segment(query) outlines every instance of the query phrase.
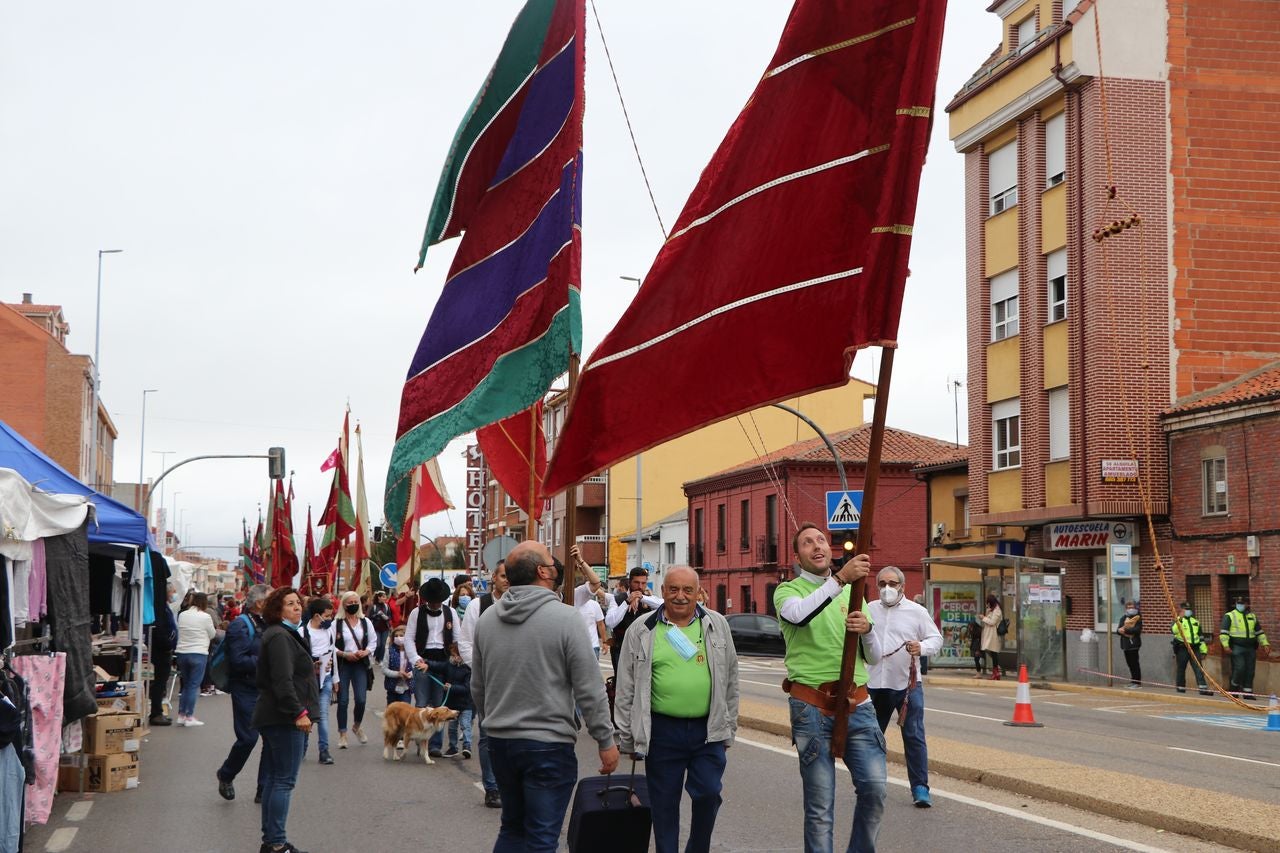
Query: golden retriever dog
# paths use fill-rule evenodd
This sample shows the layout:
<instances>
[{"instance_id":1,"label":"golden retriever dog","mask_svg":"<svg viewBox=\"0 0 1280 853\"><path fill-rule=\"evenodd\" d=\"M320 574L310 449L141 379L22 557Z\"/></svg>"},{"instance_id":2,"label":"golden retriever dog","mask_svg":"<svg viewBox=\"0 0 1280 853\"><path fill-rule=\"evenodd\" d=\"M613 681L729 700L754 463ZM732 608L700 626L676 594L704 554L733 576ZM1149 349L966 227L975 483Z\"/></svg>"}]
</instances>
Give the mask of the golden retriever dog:
<instances>
[{"instance_id":1,"label":"golden retriever dog","mask_svg":"<svg viewBox=\"0 0 1280 853\"><path fill-rule=\"evenodd\" d=\"M444 731L450 721L458 717L460 712L442 707L433 708L429 707L417 708L405 702L395 702L387 706L383 720L384 746L383 756L385 760L401 760L410 741L416 741L419 752L424 758L426 764L434 764L426 747L426 741L438 731ZM397 743L404 741L405 750L397 750Z\"/></svg>"}]
</instances>

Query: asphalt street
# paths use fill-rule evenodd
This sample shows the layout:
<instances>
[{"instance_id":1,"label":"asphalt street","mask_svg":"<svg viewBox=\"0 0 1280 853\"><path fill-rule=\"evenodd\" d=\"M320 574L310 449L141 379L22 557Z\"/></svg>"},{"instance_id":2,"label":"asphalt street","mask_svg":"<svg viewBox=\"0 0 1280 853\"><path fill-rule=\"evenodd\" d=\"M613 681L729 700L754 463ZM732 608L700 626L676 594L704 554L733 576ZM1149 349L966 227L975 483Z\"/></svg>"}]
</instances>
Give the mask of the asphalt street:
<instances>
[{"instance_id":1,"label":"asphalt street","mask_svg":"<svg viewBox=\"0 0 1280 853\"><path fill-rule=\"evenodd\" d=\"M1043 729L1013 729L1002 724L1012 716L1017 681L1008 678L997 687L979 682L926 686L926 724L928 733L961 741L1089 766L1115 770L1280 805L1280 736L1262 730L1267 716L1240 712L1223 699L1219 707L1179 704L1171 699L1146 701L1126 692L1095 693L1031 690L1034 718L1045 725ZM786 699L779 686L785 671L779 658L746 658L739 667L742 697L784 708Z\"/></svg>"},{"instance_id":2,"label":"asphalt street","mask_svg":"<svg viewBox=\"0 0 1280 853\"><path fill-rule=\"evenodd\" d=\"M238 799L228 803L217 796L214 772L232 741L229 696L201 698L197 713L208 724L201 728L154 729L143 745L140 784L134 791L95 795L60 794L49 825L29 830L26 851L105 853L143 849L175 849L195 853L258 850L260 810L252 803L255 756L237 784ZM498 812L483 807L477 762L441 759L431 768L415 760L385 763L375 736L369 744L335 751L337 765L320 767L313 749L302 772L289 823L291 840L309 852L445 848L458 851L488 851L498 828ZM881 850L940 850L967 847L986 851L1219 850L1223 848L1151 829L944 778L934 778L935 808L920 811L912 806L900 766L890 764L891 788L879 845ZM802 849L799 782L794 752L785 739L746 729L731 753L714 849L718 851L790 851ZM852 792L847 775L838 774L837 850L848 837ZM584 738L579 745L579 775L595 773L595 746ZM369 726L376 733L382 700L371 695Z\"/></svg>"}]
</instances>

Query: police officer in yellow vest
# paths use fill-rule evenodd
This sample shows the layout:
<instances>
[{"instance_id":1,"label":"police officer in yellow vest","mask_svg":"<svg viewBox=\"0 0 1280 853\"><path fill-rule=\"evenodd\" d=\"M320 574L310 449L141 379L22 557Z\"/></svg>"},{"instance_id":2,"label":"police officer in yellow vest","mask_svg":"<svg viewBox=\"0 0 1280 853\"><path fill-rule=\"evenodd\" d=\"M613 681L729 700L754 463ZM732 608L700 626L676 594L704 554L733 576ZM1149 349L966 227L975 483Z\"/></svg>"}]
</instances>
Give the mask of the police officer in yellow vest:
<instances>
[{"instance_id":1,"label":"police officer in yellow vest","mask_svg":"<svg viewBox=\"0 0 1280 853\"><path fill-rule=\"evenodd\" d=\"M1208 689L1201 662L1208 650L1200 629L1200 622L1194 617L1190 602L1184 601L1180 603L1181 615L1173 622L1171 628L1173 636L1172 643L1176 659L1175 672L1175 680L1177 692L1186 693L1186 665L1190 663L1201 695L1212 695L1212 691Z\"/></svg>"},{"instance_id":2,"label":"police officer in yellow vest","mask_svg":"<svg viewBox=\"0 0 1280 853\"><path fill-rule=\"evenodd\" d=\"M1258 645L1266 648L1268 658L1270 654L1270 644L1258 619L1242 598L1237 598L1234 608L1224 615L1220 628L1220 643L1231 655L1231 671L1230 682L1232 691L1245 694L1243 698L1251 700L1255 698L1253 694L1253 683Z\"/></svg>"}]
</instances>

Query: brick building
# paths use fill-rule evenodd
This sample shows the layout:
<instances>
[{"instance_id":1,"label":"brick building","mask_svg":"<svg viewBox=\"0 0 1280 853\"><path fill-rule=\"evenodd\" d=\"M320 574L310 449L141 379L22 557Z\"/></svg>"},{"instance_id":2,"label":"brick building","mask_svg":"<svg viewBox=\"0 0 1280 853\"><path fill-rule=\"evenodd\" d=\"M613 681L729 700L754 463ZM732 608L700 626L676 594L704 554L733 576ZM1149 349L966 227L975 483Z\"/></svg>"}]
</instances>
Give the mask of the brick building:
<instances>
[{"instance_id":1,"label":"brick building","mask_svg":"<svg viewBox=\"0 0 1280 853\"><path fill-rule=\"evenodd\" d=\"M774 614L772 598L776 585L792 576L794 559L790 540L799 524L810 520L823 526L826 516L825 493L841 488L833 457L821 439L816 438L790 445L765 456L685 484L689 505L689 558L710 595L713 608L724 613L757 612ZM899 566L906 573L908 594L922 591L921 558L925 555L929 536L925 486L912 471L914 466L955 455L956 447L952 443L886 427L879 478L875 538L871 554L874 571L888 564ZM866 425L830 435L842 461L850 488L859 489L864 478L871 427ZM828 533L834 551L839 551L844 535Z\"/></svg>"},{"instance_id":2,"label":"brick building","mask_svg":"<svg viewBox=\"0 0 1280 853\"><path fill-rule=\"evenodd\" d=\"M87 484L89 477L93 430L92 358L71 353L65 344L71 329L58 305L34 304L31 293L24 293L21 303L0 303L0 417L74 476ZM114 444L118 432L100 399L98 408L97 484L89 483L102 492L111 490Z\"/></svg>"},{"instance_id":3,"label":"brick building","mask_svg":"<svg viewBox=\"0 0 1280 853\"><path fill-rule=\"evenodd\" d=\"M1169 555L1189 552L1178 533L1201 508L1170 505L1191 495L1170 492L1169 470L1185 464L1168 450L1184 440L1180 402L1280 358L1280 221L1273 212L1280 195L1280 159L1274 152L1280 102L1280 4L1229 0L1135 0L1097 4L1092 0L996 0L988 8L998 19L1000 44L948 105L951 137L964 157L970 447L967 505L973 527L1019 531L1028 557L1059 561L1068 673L1107 665L1106 651L1091 665L1078 638L1083 629L1110 630L1124 596L1146 597L1148 618L1161 623L1168 608L1155 567L1156 549L1165 559L1174 591L1188 588L1188 569ZM1121 539L1134 545L1133 578L1114 579L1106 557ZM1157 680L1169 669L1167 649L1150 643L1143 664ZM1203 543L1201 561L1224 557L1224 549ZM1211 601L1217 607L1224 582L1210 581ZM1147 535L1147 510L1153 517L1156 541ZM1274 534L1258 527L1259 547Z\"/></svg>"}]
</instances>

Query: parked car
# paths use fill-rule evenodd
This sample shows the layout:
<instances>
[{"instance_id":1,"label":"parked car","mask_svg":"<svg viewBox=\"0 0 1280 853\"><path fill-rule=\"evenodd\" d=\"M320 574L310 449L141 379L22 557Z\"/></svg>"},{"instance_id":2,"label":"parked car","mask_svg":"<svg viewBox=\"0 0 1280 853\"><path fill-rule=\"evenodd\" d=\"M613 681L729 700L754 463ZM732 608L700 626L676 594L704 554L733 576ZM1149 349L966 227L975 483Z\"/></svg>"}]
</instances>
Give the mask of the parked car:
<instances>
[{"instance_id":1,"label":"parked car","mask_svg":"<svg viewBox=\"0 0 1280 853\"><path fill-rule=\"evenodd\" d=\"M775 655L785 655L785 642L778 621L775 617L767 615L751 614L730 614L726 616L737 653L742 654Z\"/></svg>"}]
</instances>

